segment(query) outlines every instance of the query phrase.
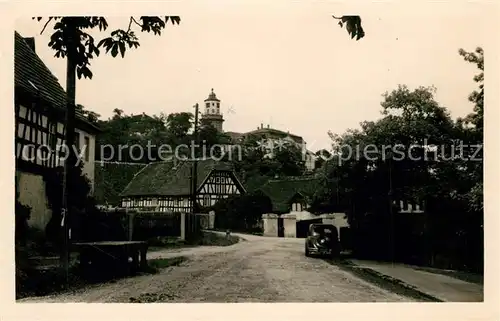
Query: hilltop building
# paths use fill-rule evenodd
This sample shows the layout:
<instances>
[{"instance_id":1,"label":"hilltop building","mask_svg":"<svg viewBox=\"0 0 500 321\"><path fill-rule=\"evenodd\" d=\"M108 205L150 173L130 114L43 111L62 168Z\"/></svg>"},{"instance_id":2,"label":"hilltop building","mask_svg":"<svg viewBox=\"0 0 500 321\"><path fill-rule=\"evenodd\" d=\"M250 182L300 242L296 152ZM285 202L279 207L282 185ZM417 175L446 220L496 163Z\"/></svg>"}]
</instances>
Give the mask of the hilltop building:
<instances>
[{"instance_id":1,"label":"hilltop building","mask_svg":"<svg viewBox=\"0 0 500 321\"><path fill-rule=\"evenodd\" d=\"M293 145L298 148L301 149L304 157L305 165L307 171L312 172L315 168L315 164L316 156L311 151L307 150L305 140L300 136L292 134L288 131L287 132L272 128L268 124L266 128L262 123L261 126L254 130L245 133L231 132L224 133L231 138L233 144L243 143L247 138L252 136L260 139L266 143L270 147L265 157L273 157L274 155L273 149L277 146L285 148L290 145Z\"/></svg>"},{"instance_id":2,"label":"hilltop building","mask_svg":"<svg viewBox=\"0 0 500 321\"><path fill-rule=\"evenodd\" d=\"M220 101L217 97L212 87L211 92L208 97L208 98L204 100L205 106L205 111L202 115L201 120L207 121L215 128L220 132L223 132L223 124L224 120L220 110Z\"/></svg>"}]
</instances>

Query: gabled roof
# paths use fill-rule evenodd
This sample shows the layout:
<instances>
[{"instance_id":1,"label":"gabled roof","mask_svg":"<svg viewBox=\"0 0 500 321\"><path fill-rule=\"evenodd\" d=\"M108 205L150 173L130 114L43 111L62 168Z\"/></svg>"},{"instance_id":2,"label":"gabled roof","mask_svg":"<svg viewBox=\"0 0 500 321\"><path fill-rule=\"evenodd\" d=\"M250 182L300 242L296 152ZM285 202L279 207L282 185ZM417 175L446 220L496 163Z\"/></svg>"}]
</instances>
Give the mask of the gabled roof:
<instances>
[{"instance_id":1,"label":"gabled roof","mask_svg":"<svg viewBox=\"0 0 500 321\"><path fill-rule=\"evenodd\" d=\"M244 134L243 133L235 132L224 132L224 134L225 134L231 138L232 142L236 142L243 137Z\"/></svg>"},{"instance_id":2,"label":"gabled roof","mask_svg":"<svg viewBox=\"0 0 500 321\"><path fill-rule=\"evenodd\" d=\"M176 164L171 161L151 163L138 172L126 187L121 194L122 197L144 196L182 196L189 195L191 191L190 184L190 180L193 162L191 161L180 161ZM210 159L198 161L197 170L197 186L199 189L212 170L227 171L233 171L233 165L227 162L221 162Z\"/></svg>"},{"instance_id":3,"label":"gabled roof","mask_svg":"<svg viewBox=\"0 0 500 321\"><path fill-rule=\"evenodd\" d=\"M268 182L258 189L270 198L271 200L274 212L279 212L283 213L289 210L290 201L298 194L307 199L308 198L312 197L320 182L320 179L316 177L289 177L289 178L277 180L269 180Z\"/></svg>"},{"instance_id":4,"label":"gabled roof","mask_svg":"<svg viewBox=\"0 0 500 321\"><path fill-rule=\"evenodd\" d=\"M255 192L259 190L271 180L272 178L268 176L254 175L252 175L245 180L243 184L244 185L247 192L251 193Z\"/></svg>"},{"instance_id":5,"label":"gabled roof","mask_svg":"<svg viewBox=\"0 0 500 321\"><path fill-rule=\"evenodd\" d=\"M254 135L262 135L268 137L284 138L289 137L294 141L297 143L301 143L305 140L300 136L296 135L287 132L272 128L258 128L258 129L248 132L244 134L245 136Z\"/></svg>"},{"instance_id":6,"label":"gabled roof","mask_svg":"<svg viewBox=\"0 0 500 321\"><path fill-rule=\"evenodd\" d=\"M39 98L54 107L62 110L66 110L66 101L67 97L65 91L60 84L58 80L40 58L24 38L17 32L15 32L14 61L14 81L16 90L20 89L24 92L36 98L39 94ZM96 131L100 131L99 127L91 123L81 114L76 115L78 120L92 126Z\"/></svg>"}]
</instances>

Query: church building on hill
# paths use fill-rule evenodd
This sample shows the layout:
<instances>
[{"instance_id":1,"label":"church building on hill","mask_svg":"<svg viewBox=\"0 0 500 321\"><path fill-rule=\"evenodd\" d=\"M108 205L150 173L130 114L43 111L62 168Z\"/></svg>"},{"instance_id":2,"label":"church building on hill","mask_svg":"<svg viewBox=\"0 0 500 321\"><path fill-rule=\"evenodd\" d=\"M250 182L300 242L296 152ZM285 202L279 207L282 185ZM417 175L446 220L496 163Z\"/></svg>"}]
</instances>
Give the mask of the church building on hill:
<instances>
[{"instance_id":1,"label":"church building on hill","mask_svg":"<svg viewBox=\"0 0 500 321\"><path fill-rule=\"evenodd\" d=\"M306 143L302 137L291 133L272 128L268 124L265 129L263 123L255 130L243 133L237 132L224 132L223 127L224 118L221 112L221 100L216 95L213 88L212 88L208 98L204 100L204 112L202 115L201 120L209 123L221 133L223 133L230 137L232 145L239 144L243 142L247 137L252 136L260 137L268 142L272 142L281 146L285 146L288 144L293 144L304 151L305 161L305 166L307 171L313 171L315 168L315 161L316 159L315 154L305 148ZM267 155L272 157L272 154Z\"/></svg>"},{"instance_id":2,"label":"church building on hill","mask_svg":"<svg viewBox=\"0 0 500 321\"><path fill-rule=\"evenodd\" d=\"M223 132L223 124L224 120L220 110L220 101L217 97L212 87L211 92L208 97L204 102L205 111L202 115L201 120L207 121L215 128L220 132Z\"/></svg>"}]
</instances>

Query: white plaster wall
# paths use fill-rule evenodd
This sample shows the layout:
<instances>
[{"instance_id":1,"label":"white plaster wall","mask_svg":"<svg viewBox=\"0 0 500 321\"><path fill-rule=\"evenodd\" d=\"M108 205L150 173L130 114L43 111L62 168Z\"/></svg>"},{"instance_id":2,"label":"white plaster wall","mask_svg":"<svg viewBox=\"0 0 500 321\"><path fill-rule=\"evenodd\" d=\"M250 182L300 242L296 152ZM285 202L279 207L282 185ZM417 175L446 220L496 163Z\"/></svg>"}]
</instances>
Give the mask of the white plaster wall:
<instances>
[{"instance_id":1,"label":"white plaster wall","mask_svg":"<svg viewBox=\"0 0 500 321\"><path fill-rule=\"evenodd\" d=\"M293 217L289 218L285 218L283 219L284 231L284 237L295 238L296 236L296 219Z\"/></svg>"},{"instance_id":2,"label":"white plaster wall","mask_svg":"<svg viewBox=\"0 0 500 321\"><path fill-rule=\"evenodd\" d=\"M214 211L210 211L209 214L209 229L214 229L215 225L215 213Z\"/></svg>"},{"instance_id":3,"label":"white plaster wall","mask_svg":"<svg viewBox=\"0 0 500 321\"><path fill-rule=\"evenodd\" d=\"M268 236L277 237L278 235L278 224L277 215L269 214L263 214L262 218L263 222L263 236Z\"/></svg>"},{"instance_id":4,"label":"white plaster wall","mask_svg":"<svg viewBox=\"0 0 500 321\"><path fill-rule=\"evenodd\" d=\"M291 213L295 215L297 221L313 219L318 218L318 216L311 213L307 211L293 211L289 213Z\"/></svg>"},{"instance_id":5,"label":"white plaster wall","mask_svg":"<svg viewBox=\"0 0 500 321\"><path fill-rule=\"evenodd\" d=\"M31 207L31 215L27 225L32 227L44 230L52 215L52 212L48 205L45 190L45 183L42 176L24 172L16 171L16 179L18 184L19 194L19 201L20 203Z\"/></svg>"},{"instance_id":6,"label":"white plaster wall","mask_svg":"<svg viewBox=\"0 0 500 321\"><path fill-rule=\"evenodd\" d=\"M333 224L339 228L342 227L349 227L349 225L345 213L329 213L318 215L313 214L307 211L293 211L289 213L292 214L296 217L296 221L315 219L319 218L323 218L323 222L330 224Z\"/></svg>"}]
</instances>

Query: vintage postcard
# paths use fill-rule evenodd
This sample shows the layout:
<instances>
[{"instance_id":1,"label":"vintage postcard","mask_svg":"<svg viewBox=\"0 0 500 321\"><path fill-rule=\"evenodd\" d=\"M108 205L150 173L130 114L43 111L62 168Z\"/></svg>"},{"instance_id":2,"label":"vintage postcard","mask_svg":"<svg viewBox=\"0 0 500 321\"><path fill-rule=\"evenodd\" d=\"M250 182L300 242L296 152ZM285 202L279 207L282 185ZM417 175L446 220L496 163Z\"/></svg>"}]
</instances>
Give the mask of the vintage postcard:
<instances>
[{"instance_id":1,"label":"vintage postcard","mask_svg":"<svg viewBox=\"0 0 500 321\"><path fill-rule=\"evenodd\" d=\"M495 319L494 303L497 293L498 252L496 192L498 181L498 88L496 39L491 38L498 7L492 1L352 3L305 1L271 2L165 2L37 5L37 10L20 11L32 5L11 4L11 24L2 28L11 49L2 51L2 66L6 65L3 140L13 149L5 151L5 204L12 204L5 213L5 267L6 301L11 301L5 318L77 318L99 310L93 318L124 313L123 318L192 318L265 319L382 317ZM69 303L57 311L42 303ZM108 305L70 305L74 303L116 303ZM42 302L40 313L29 304Z\"/></svg>"}]
</instances>

